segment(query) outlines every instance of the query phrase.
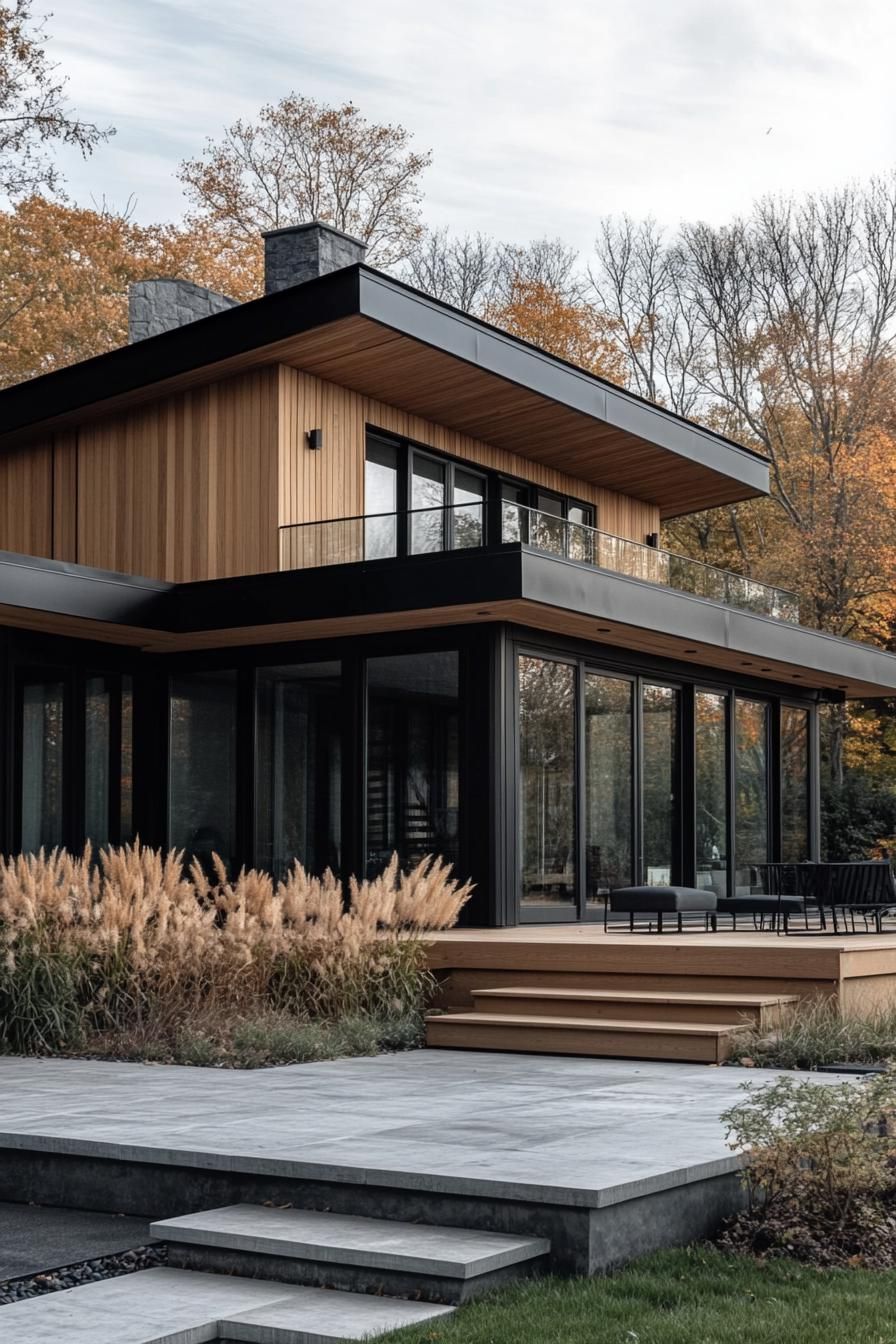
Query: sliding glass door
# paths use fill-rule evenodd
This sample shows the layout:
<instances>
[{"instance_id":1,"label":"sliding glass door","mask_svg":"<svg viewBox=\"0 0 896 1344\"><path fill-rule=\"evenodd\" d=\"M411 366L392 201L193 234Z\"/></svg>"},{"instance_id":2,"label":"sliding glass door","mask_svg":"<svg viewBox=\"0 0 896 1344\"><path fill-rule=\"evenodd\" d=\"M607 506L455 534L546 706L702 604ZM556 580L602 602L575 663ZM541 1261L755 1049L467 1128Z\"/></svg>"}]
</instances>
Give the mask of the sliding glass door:
<instances>
[{"instance_id":1,"label":"sliding glass door","mask_svg":"<svg viewBox=\"0 0 896 1344\"><path fill-rule=\"evenodd\" d=\"M646 881L656 885L680 880L679 743L680 692L674 687L642 682L636 677L616 675L589 666L587 661L520 652L516 660L518 753L517 810L521 909L525 919L599 919L609 893L616 888Z\"/></svg>"},{"instance_id":2,"label":"sliding glass door","mask_svg":"<svg viewBox=\"0 0 896 1344\"><path fill-rule=\"evenodd\" d=\"M577 668L569 663L533 656L518 657L519 791L521 894L522 908L544 906L573 915L578 911L577 870L577 709L576 704Z\"/></svg>"},{"instance_id":3,"label":"sliding glass door","mask_svg":"<svg viewBox=\"0 0 896 1344\"><path fill-rule=\"evenodd\" d=\"M584 677L585 827L586 899L590 905L603 905L610 889L633 884L635 863L634 846L633 685L631 681L586 671Z\"/></svg>"}]
</instances>

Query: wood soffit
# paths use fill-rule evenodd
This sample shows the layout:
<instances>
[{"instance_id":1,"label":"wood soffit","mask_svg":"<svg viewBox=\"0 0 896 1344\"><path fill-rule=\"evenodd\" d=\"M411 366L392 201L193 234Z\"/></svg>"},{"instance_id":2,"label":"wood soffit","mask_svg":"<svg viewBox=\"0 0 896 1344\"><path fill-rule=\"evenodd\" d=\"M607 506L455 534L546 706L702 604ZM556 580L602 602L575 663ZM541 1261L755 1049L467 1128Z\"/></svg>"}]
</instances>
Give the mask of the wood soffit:
<instances>
[{"instance_id":1,"label":"wood soffit","mask_svg":"<svg viewBox=\"0 0 896 1344\"><path fill-rule=\"evenodd\" d=\"M74 367L84 371L83 385L97 388L87 402L67 369L48 376L0 393L0 419L23 426L0 436L0 448L15 447L32 438L105 416L264 365L287 364L373 399L587 481L659 506L663 518L766 494L767 468L763 459L572 368L367 269L358 274L337 273L291 291L293 310L284 309L284 296L271 296L279 306L265 310L266 298ZM303 291L339 281L341 299L314 324L309 317L313 295L302 306ZM227 322L257 331L253 341L243 334L241 348L229 354L224 336ZM360 311L361 300L344 298L351 280L371 297L368 311ZM195 350L204 337L215 357L199 364ZM293 333L276 338L290 310L296 314ZM520 381L525 377L555 389L556 397ZM125 390L114 392L116 369L124 369ZM142 347L147 357L137 373L133 352ZM173 373L172 349L186 366ZM51 409L67 400L69 406L54 415ZM675 447L649 439L654 432ZM260 322L263 311L271 311L271 323Z\"/></svg>"}]
</instances>

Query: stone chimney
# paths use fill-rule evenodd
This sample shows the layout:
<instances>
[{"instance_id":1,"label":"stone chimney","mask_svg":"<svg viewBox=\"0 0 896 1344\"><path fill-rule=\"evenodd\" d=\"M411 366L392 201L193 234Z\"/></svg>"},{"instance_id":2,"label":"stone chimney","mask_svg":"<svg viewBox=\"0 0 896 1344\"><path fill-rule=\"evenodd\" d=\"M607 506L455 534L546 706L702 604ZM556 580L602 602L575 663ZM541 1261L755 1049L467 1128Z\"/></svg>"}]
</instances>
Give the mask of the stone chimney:
<instances>
[{"instance_id":1,"label":"stone chimney","mask_svg":"<svg viewBox=\"0 0 896 1344\"><path fill-rule=\"evenodd\" d=\"M128 322L130 344L239 305L238 301L222 294L181 279L154 279L134 283L129 288Z\"/></svg>"},{"instance_id":2,"label":"stone chimney","mask_svg":"<svg viewBox=\"0 0 896 1344\"><path fill-rule=\"evenodd\" d=\"M365 243L320 221L306 223L264 232L265 252L265 293L270 294L363 261L366 250Z\"/></svg>"}]
</instances>

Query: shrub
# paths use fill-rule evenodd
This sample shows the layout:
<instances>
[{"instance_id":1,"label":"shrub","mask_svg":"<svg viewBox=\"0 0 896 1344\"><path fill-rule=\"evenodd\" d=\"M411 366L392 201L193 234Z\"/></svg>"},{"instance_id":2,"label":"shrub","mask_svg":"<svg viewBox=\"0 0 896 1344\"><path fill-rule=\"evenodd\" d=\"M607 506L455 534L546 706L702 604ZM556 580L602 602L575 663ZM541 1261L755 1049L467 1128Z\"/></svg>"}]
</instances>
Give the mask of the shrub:
<instances>
[{"instance_id":1,"label":"shrub","mask_svg":"<svg viewBox=\"0 0 896 1344\"><path fill-rule=\"evenodd\" d=\"M341 883L329 870L320 878L308 875L297 862L280 882L257 870L244 870L231 882L217 857L213 879L195 862L186 870L182 853L152 850L138 844L101 850L96 863L89 846L79 858L61 850L0 860L0 1049L22 1053L73 1050L98 1035L127 1034L132 1039L174 1039L181 1030L194 1033L187 1053L203 1061L196 1022L237 1020L249 1013L280 1013L294 1020L393 1019L421 1012L433 982L426 967L425 932L453 925L472 888L452 878L450 865L429 856L408 873L400 871L397 855L374 881L350 881L348 903Z\"/></svg>"},{"instance_id":2,"label":"shrub","mask_svg":"<svg viewBox=\"0 0 896 1344\"><path fill-rule=\"evenodd\" d=\"M729 1147L748 1156L743 1175L748 1197L748 1210L729 1226L724 1239L730 1246L773 1254L784 1254L829 1266L862 1264L879 1268L896 1265L896 1171L893 1140L896 1124L896 1073L888 1071L859 1083L828 1083L785 1076L765 1085L743 1084L747 1097L720 1117L727 1127Z\"/></svg>"},{"instance_id":3,"label":"shrub","mask_svg":"<svg viewBox=\"0 0 896 1344\"><path fill-rule=\"evenodd\" d=\"M822 1066L846 1061L867 1064L896 1061L896 1007L881 1006L861 1015L841 1011L836 998L801 1002L785 1014L780 1025L771 1031L754 1030L738 1035L736 1058L761 1067L796 1069L816 1069Z\"/></svg>"}]
</instances>

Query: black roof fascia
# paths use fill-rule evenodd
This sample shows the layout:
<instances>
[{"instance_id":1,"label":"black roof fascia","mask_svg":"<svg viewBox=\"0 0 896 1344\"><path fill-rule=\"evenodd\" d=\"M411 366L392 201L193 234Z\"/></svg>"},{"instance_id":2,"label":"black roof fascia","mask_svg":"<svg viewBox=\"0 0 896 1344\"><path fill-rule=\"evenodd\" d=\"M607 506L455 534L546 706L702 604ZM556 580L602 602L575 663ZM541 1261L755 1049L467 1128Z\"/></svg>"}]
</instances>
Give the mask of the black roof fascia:
<instances>
[{"instance_id":1,"label":"black roof fascia","mask_svg":"<svg viewBox=\"0 0 896 1344\"><path fill-rule=\"evenodd\" d=\"M31 610L151 630L165 630L170 616L170 598L176 586L170 583L135 577L64 562L0 551L0 604Z\"/></svg>"},{"instance_id":2,"label":"black roof fascia","mask_svg":"<svg viewBox=\"0 0 896 1344\"><path fill-rule=\"evenodd\" d=\"M821 631L739 609L625 575L616 574L523 548L523 599L638 628L671 635L683 644L698 643L742 654L753 663L781 662L805 669L809 680L813 671L843 677L845 681L865 682L880 687L879 696L896 694L896 656L885 651Z\"/></svg>"},{"instance_id":3,"label":"black roof fascia","mask_svg":"<svg viewBox=\"0 0 896 1344\"><path fill-rule=\"evenodd\" d=\"M357 265L254 300L27 381L0 391L0 436L165 380L258 349L359 312L359 269Z\"/></svg>"},{"instance_id":4,"label":"black roof fascia","mask_svg":"<svg viewBox=\"0 0 896 1344\"><path fill-rule=\"evenodd\" d=\"M764 457L490 325L364 265L356 264L81 362L0 391L0 435L7 435L50 419L252 351L352 315L361 315L555 402L640 437L672 453L737 481L753 492L769 493L769 465Z\"/></svg>"},{"instance_id":5,"label":"black roof fascia","mask_svg":"<svg viewBox=\"0 0 896 1344\"><path fill-rule=\"evenodd\" d=\"M691 642L739 653L756 664L766 660L789 664L805 672L795 690L809 689L813 671L876 687L877 696L896 695L896 656L876 648L631 578L541 553L516 543L488 548L176 584L127 576L55 561L0 552L0 604L177 635L260 626L278 625L473 605L487 614L490 603L523 600L646 631L670 634L684 646Z\"/></svg>"},{"instance_id":6,"label":"black roof fascia","mask_svg":"<svg viewBox=\"0 0 896 1344\"><path fill-rule=\"evenodd\" d=\"M363 315L556 402L642 438L674 454L736 480L758 493L769 493L769 463L766 457L546 352L367 267L361 267L360 304Z\"/></svg>"}]
</instances>

